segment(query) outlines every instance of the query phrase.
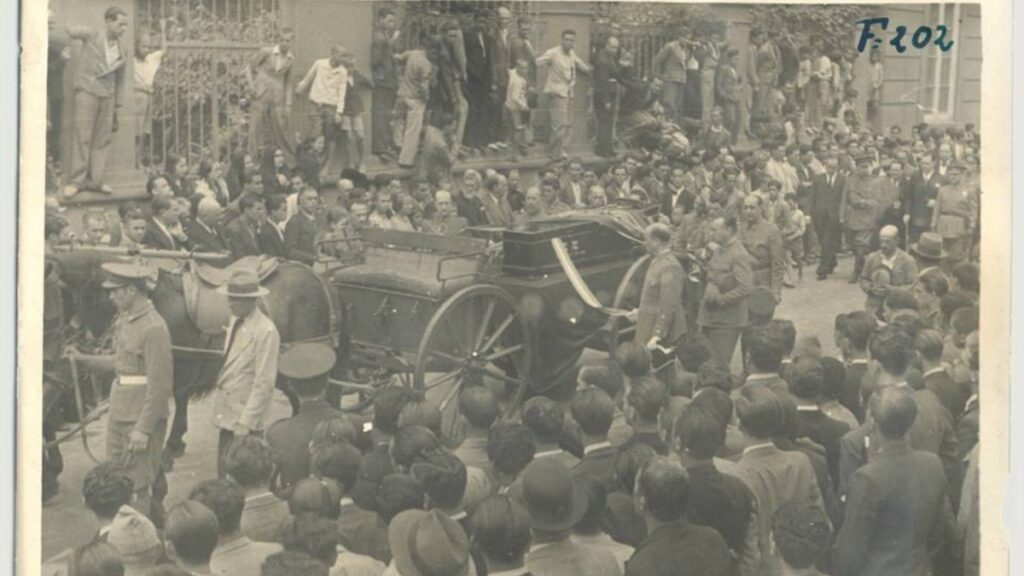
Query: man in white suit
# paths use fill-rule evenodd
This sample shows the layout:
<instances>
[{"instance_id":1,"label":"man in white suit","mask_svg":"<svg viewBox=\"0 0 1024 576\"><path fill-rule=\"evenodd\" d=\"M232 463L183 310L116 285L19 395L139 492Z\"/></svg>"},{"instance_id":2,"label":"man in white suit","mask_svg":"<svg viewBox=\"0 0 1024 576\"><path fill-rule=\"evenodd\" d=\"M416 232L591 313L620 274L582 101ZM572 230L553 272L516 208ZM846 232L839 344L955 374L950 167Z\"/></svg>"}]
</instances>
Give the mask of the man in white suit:
<instances>
[{"instance_id":1,"label":"man in white suit","mask_svg":"<svg viewBox=\"0 0 1024 576\"><path fill-rule=\"evenodd\" d=\"M217 291L227 296L232 313L225 342L224 361L216 383L217 398L214 413L214 424L219 430L217 463L219 477L224 478L223 458L228 448L236 436L252 434L261 435L267 426L267 419L276 382L280 339L276 326L258 307L258 299L269 292L259 284L256 272L240 269Z\"/></svg>"}]
</instances>

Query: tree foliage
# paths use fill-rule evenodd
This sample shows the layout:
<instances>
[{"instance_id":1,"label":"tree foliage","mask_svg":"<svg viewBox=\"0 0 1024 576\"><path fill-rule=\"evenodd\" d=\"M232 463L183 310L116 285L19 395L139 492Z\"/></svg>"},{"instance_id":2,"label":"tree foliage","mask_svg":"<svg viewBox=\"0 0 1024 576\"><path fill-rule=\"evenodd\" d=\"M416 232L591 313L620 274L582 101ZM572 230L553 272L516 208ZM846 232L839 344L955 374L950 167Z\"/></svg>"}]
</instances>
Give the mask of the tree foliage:
<instances>
[{"instance_id":1,"label":"tree foliage","mask_svg":"<svg viewBox=\"0 0 1024 576\"><path fill-rule=\"evenodd\" d=\"M600 29L616 26L627 28L647 28L653 31L673 32L684 25L698 34L718 33L723 35L727 24L715 12L712 5L634 2L596 2L595 7L595 25Z\"/></svg>"},{"instance_id":2,"label":"tree foliage","mask_svg":"<svg viewBox=\"0 0 1024 576\"><path fill-rule=\"evenodd\" d=\"M809 5L777 4L758 4L750 7L751 20L764 31L773 29L788 32L800 44L806 44L814 37L820 38L823 48L828 52L837 51L848 53L853 50L854 35L858 29L856 21L866 17L868 10L866 6L850 4Z\"/></svg>"}]
</instances>

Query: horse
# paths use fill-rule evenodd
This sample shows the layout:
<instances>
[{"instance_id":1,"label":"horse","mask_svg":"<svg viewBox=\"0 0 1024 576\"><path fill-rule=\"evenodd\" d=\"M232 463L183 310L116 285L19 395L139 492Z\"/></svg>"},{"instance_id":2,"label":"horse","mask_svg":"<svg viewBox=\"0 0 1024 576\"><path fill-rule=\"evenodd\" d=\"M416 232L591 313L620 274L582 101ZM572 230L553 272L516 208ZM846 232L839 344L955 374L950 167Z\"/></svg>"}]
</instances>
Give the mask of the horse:
<instances>
[{"instance_id":1,"label":"horse","mask_svg":"<svg viewBox=\"0 0 1024 576\"><path fill-rule=\"evenodd\" d=\"M200 290L196 261L185 256L149 258L159 269L158 281L149 294L155 308L166 321L171 337L174 355L174 387L175 413L166 447L173 457L184 452L188 403L209 394L215 387L217 376L223 363L224 330L214 331L198 325L189 311L186 290ZM270 293L261 299L261 306L278 329L283 347L300 342L320 341L336 347L337 338L335 295L328 285L311 267L298 262L268 259L260 260L261 265L272 261L271 271L262 283ZM108 338L116 310L101 285L104 279L101 264L125 259L126 254L116 250L76 247L48 255L48 262L59 276L64 288L64 308L80 327L99 339L101 347ZM294 414L298 408L298 400L278 376L277 386L289 397ZM229 311L217 309L226 319ZM212 291L214 287L206 286L202 290Z\"/></svg>"}]
</instances>

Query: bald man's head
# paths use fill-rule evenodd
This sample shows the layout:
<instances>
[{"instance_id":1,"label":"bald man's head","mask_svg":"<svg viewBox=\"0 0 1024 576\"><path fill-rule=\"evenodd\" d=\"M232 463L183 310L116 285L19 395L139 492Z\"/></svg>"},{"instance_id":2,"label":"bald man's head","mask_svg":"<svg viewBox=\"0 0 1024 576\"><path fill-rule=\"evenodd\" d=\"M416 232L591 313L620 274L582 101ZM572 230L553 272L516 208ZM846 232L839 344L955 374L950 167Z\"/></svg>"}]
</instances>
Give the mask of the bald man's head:
<instances>
[{"instance_id":1,"label":"bald man's head","mask_svg":"<svg viewBox=\"0 0 1024 576\"><path fill-rule=\"evenodd\" d=\"M903 438L913 425L917 412L916 404L910 392L904 389L893 387L883 387L872 395L869 405L870 412L877 428L888 439L897 440Z\"/></svg>"}]
</instances>

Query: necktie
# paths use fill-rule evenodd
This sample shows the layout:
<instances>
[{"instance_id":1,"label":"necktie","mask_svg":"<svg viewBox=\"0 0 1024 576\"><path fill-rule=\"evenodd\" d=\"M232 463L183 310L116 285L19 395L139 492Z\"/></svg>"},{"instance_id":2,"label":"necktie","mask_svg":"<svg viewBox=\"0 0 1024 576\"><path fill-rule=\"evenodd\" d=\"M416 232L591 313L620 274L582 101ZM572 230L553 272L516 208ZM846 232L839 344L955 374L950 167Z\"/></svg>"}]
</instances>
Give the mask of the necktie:
<instances>
[{"instance_id":1,"label":"necktie","mask_svg":"<svg viewBox=\"0 0 1024 576\"><path fill-rule=\"evenodd\" d=\"M229 355L232 347L236 336L245 318L236 318L232 324L225 349L225 355L224 353L225 360Z\"/></svg>"}]
</instances>

